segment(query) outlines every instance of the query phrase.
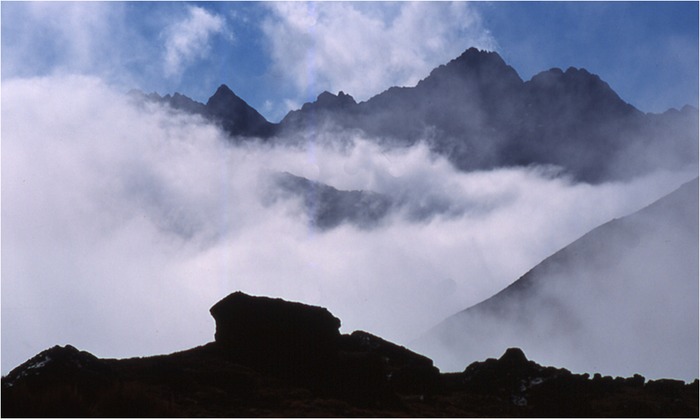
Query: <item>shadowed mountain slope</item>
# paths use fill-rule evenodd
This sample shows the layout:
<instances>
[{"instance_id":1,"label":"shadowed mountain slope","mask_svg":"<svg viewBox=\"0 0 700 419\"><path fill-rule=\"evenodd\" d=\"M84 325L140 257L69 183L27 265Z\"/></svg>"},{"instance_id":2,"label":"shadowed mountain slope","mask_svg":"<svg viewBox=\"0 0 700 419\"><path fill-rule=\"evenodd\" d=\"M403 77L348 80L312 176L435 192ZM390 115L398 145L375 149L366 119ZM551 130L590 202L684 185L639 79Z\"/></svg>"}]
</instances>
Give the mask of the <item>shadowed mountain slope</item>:
<instances>
[{"instance_id":1,"label":"shadowed mountain slope","mask_svg":"<svg viewBox=\"0 0 700 419\"><path fill-rule=\"evenodd\" d=\"M287 173L279 173L273 177L273 186L279 198L300 198L305 215L310 226L322 230L327 230L338 226L343 223L350 223L360 228L369 228L376 227L389 212L392 206L392 201L386 196L375 192L356 190L349 191L339 190L331 186Z\"/></svg>"},{"instance_id":2,"label":"shadowed mountain slope","mask_svg":"<svg viewBox=\"0 0 700 419\"><path fill-rule=\"evenodd\" d=\"M646 375L684 377L696 376L698 368L698 178L634 214L601 225L546 259L498 294L449 318L425 335L415 346L436 359L443 368L457 368L465 361L511 346L518 346L541 359L580 370L596 369L606 373L623 374L638 372Z\"/></svg>"},{"instance_id":3,"label":"shadowed mountain slope","mask_svg":"<svg viewBox=\"0 0 700 419\"><path fill-rule=\"evenodd\" d=\"M270 137L275 131L274 125L270 123L260 114L232 91L225 85L221 85L212 97L208 101L206 105L206 114L215 121L221 124L223 129L235 136Z\"/></svg>"},{"instance_id":4,"label":"shadowed mountain slope","mask_svg":"<svg viewBox=\"0 0 700 419\"><path fill-rule=\"evenodd\" d=\"M239 97L227 85L221 85L214 94L208 100L205 105L179 93L161 96L156 93L145 94L134 89L129 93L140 99L166 104L174 109L189 113L201 115L217 124L233 138L241 139L246 137L269 138L276 132L276 125L269 122L256 110Z\"/></svg>"}]
</instances>

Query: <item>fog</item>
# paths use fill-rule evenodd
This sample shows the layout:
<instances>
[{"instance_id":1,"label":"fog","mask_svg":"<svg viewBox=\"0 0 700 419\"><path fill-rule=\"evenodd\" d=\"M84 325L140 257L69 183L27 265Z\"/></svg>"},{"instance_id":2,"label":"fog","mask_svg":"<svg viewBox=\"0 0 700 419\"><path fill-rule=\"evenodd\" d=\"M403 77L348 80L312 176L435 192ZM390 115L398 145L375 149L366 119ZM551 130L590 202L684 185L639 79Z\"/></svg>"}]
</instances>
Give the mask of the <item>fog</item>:
<instances>
[{"instance_id":1,"label":"fog","mask_svg":"<svg viewBox=\"0 0 700 419\"><path fill-rule=\"evenodd\" d=\"M649 378L673 377L691 381L698 375L698 184L696 179L657 203L623 219L612 221L594 230L534 268L514 285L493 298L450 319L418 342L417 346L442 362L443 367L459 369L469 360L496 356L512 345L521 347L529 357L546 365L563 365L577 372L599 372L610 375L629 376L639 372Z\"/></svg>"},{"instance_id":2,"label":"fog","mask_svg":"<svg viewBox=\"0 0 700 419\"><path fill-rule=\"evenodd\" d=\"M70 344L101 357L128 357L170 352L213 341L214 323L207 310L220 299L236 290L324 306L342 320L342 332L362 329L404 345L450 315L496 293L551 254L602 223L638 210L694 176L692 172L659 171L625 182L610 182L593 185L574 182L551 167L512 168L464 173L456 170L446 159L432 155L422 142L409 148L382 148L358 131L315 135L300 142L229 141L217 127L198 117L179 113L155 104L139 103L97 78L78 76L2 80L2 374L42 350L56 344ZM303 200L271 187L271 177L285 172L325 184L342 191L361 190L378 193L395 203L378 223L370 228L344 223L322 231L311 224Z\"/></svg>"}]
</instances>

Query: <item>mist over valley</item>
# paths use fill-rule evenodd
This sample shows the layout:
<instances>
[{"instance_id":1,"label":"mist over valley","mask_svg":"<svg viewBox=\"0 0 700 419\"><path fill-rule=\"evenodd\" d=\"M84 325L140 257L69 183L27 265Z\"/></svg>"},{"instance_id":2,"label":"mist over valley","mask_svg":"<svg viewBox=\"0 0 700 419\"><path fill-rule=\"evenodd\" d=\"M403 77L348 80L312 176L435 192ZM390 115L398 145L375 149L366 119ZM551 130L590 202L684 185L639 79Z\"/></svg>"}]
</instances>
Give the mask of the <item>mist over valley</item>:
<instances>
[{"instance_id":1,"label":"mist over valley","mask_svg":"<svg viewBox=\"0 0 700 419\"><path fill-rule=\"evenodd\" d=\"M691 380L698 377L698 103L655 113L641 111L616 93L616 86L583 67L549 68L524 77L484 40L431 67L392 66L408 82L389 86L367 82L378 90L370 93L353 77L342 90L325 91L325 73L309 71L306 98L274 122L264 117L271 109L254 109L235 85L221 81L205 102L198 93L132 89L139 84L112 80L103 73L64 68L45 74L2 76L2 375L46 348L68 344L106 359L170 353L210 342L216 328L208 312L212 304L235 291L322 306L341 319L341 333L362 330L428 356L442 372L461 371L473 361L499 356L510 347L521 347L532 360L578 372ZM227 34L217 17L192 5L187 18L221 37ZM193 40L188 49L173 43L169 74L178 77L198 46ZM266 34L289 29L307 18L290 5L267 5L275 18L289 7L290 27L262 24ZM414 4L397 7L396 25L419 11ZM178 30L196 40L209 39L185 25ZM472 9L456 4L454 14L463 17ZM290 61L287 83L299 67ZM366 18L383 15L368 5ZM272 44L273 55L285 52L279 43ZM212 71L202 82L211 85ZM318 31L327 22L318 17Z\"/></svg>"}]
</instances>

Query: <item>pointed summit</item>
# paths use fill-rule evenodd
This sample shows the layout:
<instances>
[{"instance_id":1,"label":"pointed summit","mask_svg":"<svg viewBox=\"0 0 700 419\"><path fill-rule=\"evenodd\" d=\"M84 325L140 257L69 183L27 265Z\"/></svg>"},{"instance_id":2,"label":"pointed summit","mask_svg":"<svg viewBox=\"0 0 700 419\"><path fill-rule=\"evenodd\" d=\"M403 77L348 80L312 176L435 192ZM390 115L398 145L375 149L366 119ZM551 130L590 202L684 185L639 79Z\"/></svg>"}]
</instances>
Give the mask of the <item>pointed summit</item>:
<instances>
[{"instance_id":1,"label":"pointed summit","mask_svg":"<svg viewBox=\"0 0 700 419\"><path fill-rule=\"evenodd\" d=\"M242 108L251 107L246 102L235 94L226 84L222 84L209 99L206 104L206 105L210 110L233 106Z\"/></svg>"},{"instance_id":2,"label":"pointed summit","mask_svg":"<svg viewBox=\"0 0 700 419\"><path fill-rule=\"evenodd\" d=\"M268 122L265 118L238 96L226 85L222 84L217 90L213 96L208 99L206 106L206 111L207 115L218 121L227 132L234 136L251 136L268 137L274 132L274 125Z\"/></svg>"},{"instance_id":3,"label":"pointed summit","mask_svg":"<svg viewBox=\"0 0 700 419\"><path fill-rule=\"evenodd\" d=\"M234 94L232 90L225 84L221 84L215 93L225 93Z\"/></svg>"}]
</instances>

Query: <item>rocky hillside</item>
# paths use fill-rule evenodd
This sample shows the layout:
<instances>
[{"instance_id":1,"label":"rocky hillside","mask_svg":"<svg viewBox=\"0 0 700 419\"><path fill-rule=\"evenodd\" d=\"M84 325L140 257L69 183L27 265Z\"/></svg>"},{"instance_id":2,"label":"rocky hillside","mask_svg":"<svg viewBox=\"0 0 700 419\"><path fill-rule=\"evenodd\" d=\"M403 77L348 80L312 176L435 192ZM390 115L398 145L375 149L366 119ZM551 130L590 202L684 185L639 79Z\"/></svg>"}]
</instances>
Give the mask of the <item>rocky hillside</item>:
<instances>
[{"instance_id":1,"label":"rocky hillside","mask_svg":"<svg viewBox=\"0 0 700 419\"><path fill-rule=\"evenodd\" d=\"M638 375L628 378L578 375L561 368L545 367L527 359L520 349L510 348L499 358L472 363L461 373L441 374L430 359L365 332L357 331L347 335L339 333L340 321L323 308L235 292L214 305L211 312L216 322L215 341L199 347L168 355L128 359L101 359L71 346L54 347L35 356L2 378L2 417L110 416L114 417L181 416L229 417L236 416L374 416L500 416L698 416L698 379L689 384L675 380L648 380Z\"/></svg>"}]
</instances>

